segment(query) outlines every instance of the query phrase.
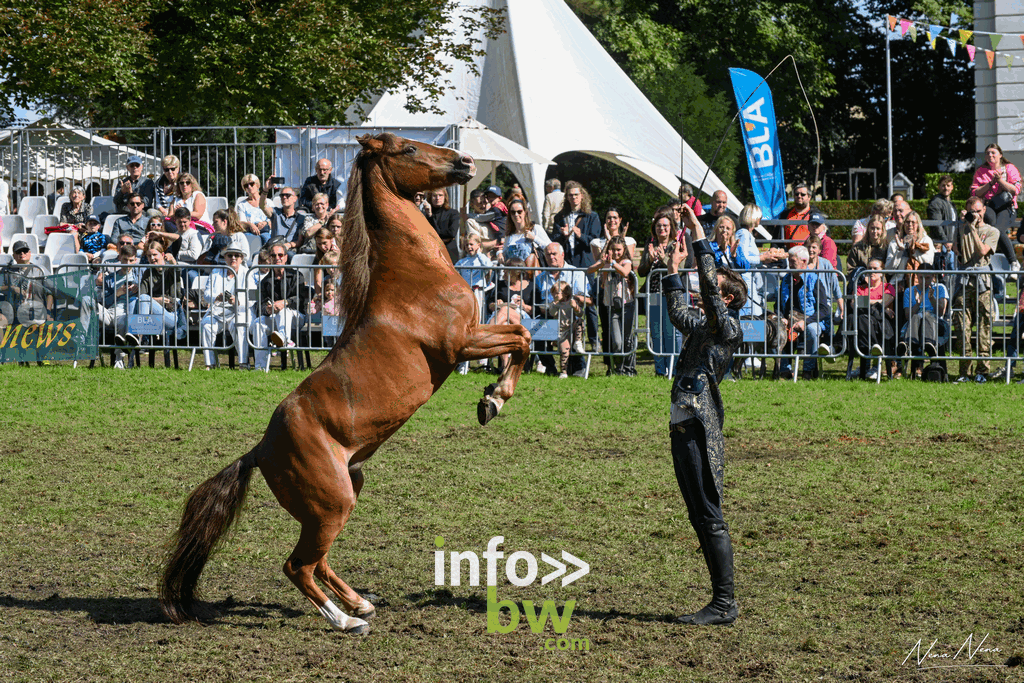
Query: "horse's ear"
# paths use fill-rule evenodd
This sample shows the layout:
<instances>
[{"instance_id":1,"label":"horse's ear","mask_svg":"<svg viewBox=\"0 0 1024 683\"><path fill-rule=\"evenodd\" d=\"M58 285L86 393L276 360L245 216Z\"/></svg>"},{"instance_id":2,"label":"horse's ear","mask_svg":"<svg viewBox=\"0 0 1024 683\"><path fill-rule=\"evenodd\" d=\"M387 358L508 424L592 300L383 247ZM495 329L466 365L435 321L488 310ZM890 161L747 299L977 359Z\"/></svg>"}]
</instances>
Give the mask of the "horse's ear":
<instances>
[{"instance_id":1,"label":"horse's ear","mask_svg":"<svg viewBox=\"0 0 1024 683\"><path fill-rule=\"evenodd\" d=\"M374 154L379 154L383 148L383 144L381 140L376 137L369 134L365 134L356 138L362 147L363 151Z\"/></svg>"}]
</instances>

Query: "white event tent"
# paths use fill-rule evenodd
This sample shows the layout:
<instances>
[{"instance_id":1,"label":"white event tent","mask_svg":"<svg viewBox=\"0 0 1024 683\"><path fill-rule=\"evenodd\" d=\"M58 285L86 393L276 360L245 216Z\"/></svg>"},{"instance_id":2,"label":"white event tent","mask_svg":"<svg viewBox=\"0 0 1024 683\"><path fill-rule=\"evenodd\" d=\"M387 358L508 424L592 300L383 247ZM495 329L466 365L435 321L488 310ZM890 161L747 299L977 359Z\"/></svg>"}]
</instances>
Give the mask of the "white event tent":
<instances>
[{"instance_id":1,"label":"white event tent","mask_svg":"<svg viewBox=\"0 0 1024 683\"><path fill-rule=\"evenodd\" d=\"M674 197L679 187L680 155L684 155L683 179L697 188L708 168L613 60L563 0L462 0L461 7L485 6L506 11L505 31L498 38L486 41L486 56L476 59L478 76L464 63L456 64L450 80L455 89L446 93L437 106L445 113L411 113L405 108L406 96L401 93L386 93L375 100L361 125L391 131L437 129L471 118L549 160L564 152L577 151L600 157L634 172ZM505 164L523 183L533 206L539 206L547 164ZM703 186L707 194L723 189L728 195L730 208L738 213L742 204L713 172ZM483 173L473 180L483 182Z\"/></svg>"}]
</instances>

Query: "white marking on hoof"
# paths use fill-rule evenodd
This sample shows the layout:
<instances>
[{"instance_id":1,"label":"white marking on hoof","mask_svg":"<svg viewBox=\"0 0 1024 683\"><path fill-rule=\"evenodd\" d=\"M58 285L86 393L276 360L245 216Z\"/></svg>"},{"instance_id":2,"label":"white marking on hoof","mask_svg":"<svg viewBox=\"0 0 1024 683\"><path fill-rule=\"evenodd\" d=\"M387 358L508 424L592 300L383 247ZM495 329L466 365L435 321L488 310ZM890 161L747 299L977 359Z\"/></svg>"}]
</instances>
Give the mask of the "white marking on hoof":
<instances>
[{"instance_id":1,"label":"white marking on hoof","mask_svg":"<svg viewBox=\"0 0 1024 683\"><path fill-rule=\"evenodd\" d=\"M365 620L347 615L334 605L332 601L328 600L323 606L317 607L320 612L332 627L333 629L352 633L361 634L368 632L368 625Z\"/></svg>"},{"instance_id":2,"label":"white marking on hoof","mask_svg":"<svg viewBox=\"0 0 1024 683\"><path fill-rule=\"evenodd\" d=\"M499 398L492 395L492 396L488 397L488 401L495 406L496 413L500 413L501 408L502 408L504 403L504 399Z\"/></svg>"},{"instance_id":3,"label":"white marking on hoof","mask_svg":"<svg viewBox=\"0 0 1024 683\"><path fill-rule=\"evenodd\" d=\"M364 598L354 612L355 615L359 617L368 618L375 616L375 608L372 603L365 599Z\"/></svg>"}]
</instances>

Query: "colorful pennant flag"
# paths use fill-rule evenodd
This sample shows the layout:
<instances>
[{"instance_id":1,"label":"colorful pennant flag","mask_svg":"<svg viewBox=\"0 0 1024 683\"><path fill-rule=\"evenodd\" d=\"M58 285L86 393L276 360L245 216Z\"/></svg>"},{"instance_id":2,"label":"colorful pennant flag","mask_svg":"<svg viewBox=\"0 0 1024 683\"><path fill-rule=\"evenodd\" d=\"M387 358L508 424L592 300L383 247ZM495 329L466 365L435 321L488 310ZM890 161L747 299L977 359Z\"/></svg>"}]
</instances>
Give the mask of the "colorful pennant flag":
<instances>
[{"instance_id":1,"label":"colorful pennant flag","mask_svg":"<svg viewBox=\"0 0 1024 683\"><path fill-rule=\"evenodd\" d=\"M994 57L995 53L988 50L984 50L988 65L990 69L994 68Z\"/></svg>"},{"instance_id":2,"label":"colorful pennant flag","mask_svg":"<svg viewBox=\"0 0 1024 683\"><path fill-rule=\"evenodd\" d=\"M917 37L917 26L912 24L909 29L909 34L910 32L912 42L916 43Z\"/></svg>"},{"instance_id":3,"label":"colorful pennant flag","mask_svg":"<svg viewBox=\"0 0 1024 683\"><path fill-rule=\"evenodd\" d=\"M1024 43L1024 34L1021 34L1020 36L1022 43L1023 45Z\"/></svg>"},{"instance_id":4,"label":"colorful pennant flag","mask_svg":"<svg viewBox=\"0 0 1024 683\"><path fill-rule=\"evenodd\" d=\"M897 21L897 17L891 15L887 15L888 22L890 31L894 31Z\"/></svg>"},{"instance_id":5,"label":"colorful pennant flag","mask_svg":"<svg viewBox=\"0 0 1024 683\"><path fill-rule=\"evenodd\" d=\"M905 36L911 24L909 20L904 19L900 19L900 30L902 35Z\"/></svg>"},{"instance_id":6,"label":"colorful pennant flag","mask_svg":"<svg viewBox=\"0 0 1024 683\"><path fill-rule=\"evenodd\" d=\"M946 41L952 56L956 56L956 46L957 44L954 38L947 38Z\"/></svg>"},{"instance_id":7,"label":"colorful pennant flag","mask_svg":"<svg viewBox=\"0 0 1024 683\"><path fill-rule=\"evenodd\" d=\"M1002 36L1001 34L993 34L995 33L989 35L991 43L991 48L994 52L997 48L997 46L1001 40Z\"/></svg>"},{"instance_id":8,"label":"colorful pennant flag","mask_svg":"<svg viewBox=\"0 0 1024 683\"><path fill-rule=\"evenodd\" d=\"M973 34L973 31L962 29L959 30L960 41L962 46L965 46L967 42Z\"/></svg>"},{"instance_id":9,"label":"colorful pennant flag","mask_svg":"<svg viewBox=\"0 0 1024 683\"><path fill-rule=\"evenodd\" d=\"M929 40L933 50L935 47L935 42L937 38L941 33L942 27L937 25L929 25L928 32Z\"/></svg>"},{"instance_id":10,"label":"colorful pennant flag","mask_svg":"<svg viewBox=\"0 0 1024 683\"><path fill-rule=\"evenodd\" d=\"M955 13L951 13L950 25L951 27L957 25L959 22L959 18L957 14Z\"/></svg>"},{"instance_id":11,"label":"colorful pennant flag","mask_svg":"<svg viewBox=\"0 0 1024 683\"><path fill-rule=\"evenodd\" d=\"M970 44L964 45L969 55L970 61L972 64L975 60L976 46Z\"/></svg>"},{"instance_id":12,"label":"colorful pennant flag","mask_svg":"<svg viewBox=\"0 0 1024 683\"><path fill-rule=\"evenodd\" d=\"M1012 69L1013 63L1013 55L1009 54L1004 54L1005 60L1007 64L1008 69Z\"/></svg>"}]
</instances>

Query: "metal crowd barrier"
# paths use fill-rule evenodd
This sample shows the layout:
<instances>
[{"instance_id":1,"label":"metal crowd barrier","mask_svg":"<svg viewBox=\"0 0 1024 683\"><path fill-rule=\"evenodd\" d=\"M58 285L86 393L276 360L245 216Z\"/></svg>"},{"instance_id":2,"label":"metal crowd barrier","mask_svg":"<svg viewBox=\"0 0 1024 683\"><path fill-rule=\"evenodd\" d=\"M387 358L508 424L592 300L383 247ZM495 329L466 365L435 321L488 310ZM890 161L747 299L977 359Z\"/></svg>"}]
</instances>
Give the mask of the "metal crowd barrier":
<instances>
[{"instance_id":1,"label":"metal crowd barrier","mask_svg":"<svg viewBox=\"0 0 1024 683\"><path fill-rule=\"evenodd\" d=\"M551 287L555 280L575 282L574 293L587 295L591 302L582 315L584 343L600 339L601 344L583 352L570 347L570 357L582 358L584 367L578 370L585 377L589 376L593 357L604 358L610 372L634 376L638 317L638 285L635 273L631 273L625 288L611 288L607 297L600 285L602 272L589 276L580 268L520 267L493 265L489 267L456 267L476 291L482 324L504 320L496 299L500 283L510 287L514 280L524 277L530 282L524 288L533 290L529 296L503 303L517 320L531 331L532 339L531 346L547 369L558 364L559 315L555 307L549 305ZM616 301L617 291L629 291L620 301ZM533 307L523 302L534 300Z\"/></svg>"},{"instance_id":2,"label":"metal crowd barrier","mask_svg":"<svg viewBox=\"0 0 1024 683\"><path fill-rule=\"evenodd\" d=\"M831 279L829 305L834 314L820 335L821 350L779 338L781 280L795 272L788 269L762 268L739 272L747 283L751 302L739 315L745 341L735 359L743 369L750 359L759 358L762 377L770 357L777 367L788 358L795 382L804 359L848 357L848 372L862 359L881 364L874 378L879 381L888 361L905 364L905 372L927 363L963 361L991 363L987 372L1009 382L1011 364L1020 352L1023 328L1012 271L878 271L886 281L896 281L897 295L889 325L879 338L871 322L871 302L856 293L857 282L871 271L860 271L850 280L844 272L824 269L802 271ZM259 284L272 268L255 266L228 285L227 291L236 302L234 317L203 338L203 326L223 313L211 295L210 282L224 266L131 264L110 262L87 266L58 266L57 274L80 274L98 283L95 300L44 297L32 307L54 320L77 316L84 306L101 327L99 347L103 352L150 351L191 351L193 363L198 353L242 352L236 340L244 337L250 364L257 352L264 358L261 369L267 369L271 351L304 353L329 350L343 325L338 316L323 312L323 299L312 292L317 271L337 272L333 266L284 266L285 277L298 278L304 306L292 316L290 327L278 328L287 346L278 347L269 340L275 324L267 315ZM482 269L485 283L478 291L482 323L492 320L498 282L511 284L515 273L525 273L536 300L547 301L552 277L561 271L576 279L576 290L589 291L593 303L583 317L591 314L605 340L617 331L623 341L621 348L592 348L582 354L587 374L592 356L604 357L617 371L630 370L640 332L646 334L646 348L654 357L667 359L669 375L680 342L656 345L651 331L663 297L649 292L650 276L629 301L620 303L593 292L594 280L573 269L492 266ZM934 350L914 341L911 332L927 318L904 303L907 275L915 275L934 296L940 315L935 317ZM550 343L558 339L558 323L549 310L526 309L522 299L505 303L534 331L534 352L552 357L559 352ZM34 266L7 266L0 277L0 313L10 322L30 314L10 286L19 274L41 279L44 271ZM147 302L140 282L149 279L166 292L179 291L172 301ZM686 296L693 302L699 295L694 271L683 271ZM645 315L646 324L625 313L630 306ZM976 321L986 319L985 312L991 312L991 333ZM257 325L267 326L261 343ZM992 357L997 349L1005 355Z\"/></svg>"},{"instance_id":3,"label":"metal crowd barrier","mask_svg":"<svg viewBox=\"0 0 1024 683\"><path fill-rule=\"evenodd\" d=\"M885 281L897 285L892 314L879 337L870 312L872 305L867 295L857 295L857 285L873 271L859 270L852 282L844 272L829 269L801 270L802 274L813 273L830 281L826 286L832 318L824 323L815 349L804 334L792 345L778 321L788 313L782 310L780 282L797 271L779 268L737 270L748 286L749 305L738 316L744 332L744 344L735 357L741 368L764 371L767 358L775 358L777 372L781 361L789 360L794 382L800 376L799 364L808 358L829 359L848 356L847 375L855 374L853 365L863 359L880 365L870 376L879 382L888 362L906 366L906 373L933 362L971 361L994 364L984 374L992 374L996 367L1002 365L1001 379L1009 383L1011 364L1021 350L1023 326L1016 310L1018 297L1005 291L1015 273L1008 270L959 271L878 271ZM668 324L659 320L660 307L664 305L663 295L649 292L650 277L642 288L647 299L646 318L647 349L653 356L668 359L671 374L671 361L678 353L681 340L659 345L655 326ZM695 271L682 271L686 299L693 303L700 299ZM920 302L920 293L933 296L932 284L945 303L937 308L940 315L931 315ZM905 306L906 278L916 275L920 283L910 291L921 307ZM991 279L995 285L975 297L981 278ZM977 325L986 310L991 312L991 326ZM992 350L1002 347L1005 357L993 357ZM960 320L970 320L969 329ZM668 274L664 269L651 273ZM949 372L951 379L960 373Z\"/></svg>"},{"instance_id":4,"label":"metal crowd barrier","mask_svg":"<svg viewBox=\"0 0 1024 683\"><path fill-rule=\"evenodd\" d=\"M117 262L106 262L89 266L89 274L99 285L96 300L78 303L91 307L93 317L102 325L99 345L102 351L191 351L190 370L201 352L215 354L207 359L216 363L216 353L233 352L241 363L254 363L256 355L268 354L258 369L268 369L271 353L281 351L298 353L330 350L342 324L336 315L324 315L322 307L324 300L313 291L314 272L326 270L337 272L334 266L284 266L285 278L298 278L300 310L287 306L292 315L280 316L291 325L278 327L275 317L266 314L260 283L272 268L255 266L247 268L243 277L221 278L226 266L202 266L181 263L174 265L133 264L127 267ZM147 279L158 283L162 292L177 291L179 296L154 302L139 285ZM274 346L270 335L277 330L285 342L283 347ZM63 266L57 270L79 270L82 266ZM304 365L299 354L299 366Z\"/></svg>"}]
</instances>

